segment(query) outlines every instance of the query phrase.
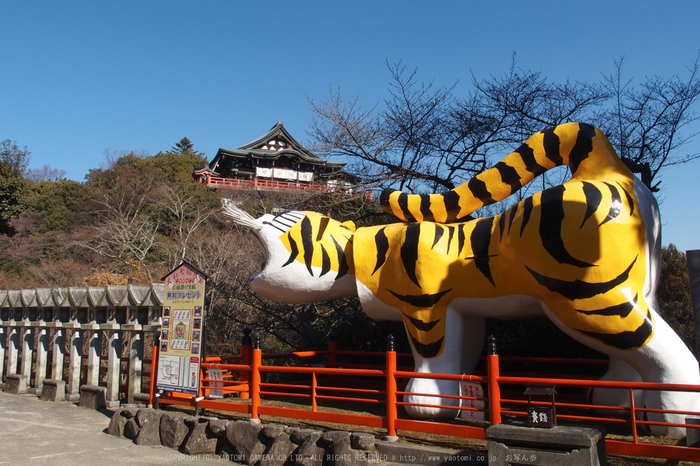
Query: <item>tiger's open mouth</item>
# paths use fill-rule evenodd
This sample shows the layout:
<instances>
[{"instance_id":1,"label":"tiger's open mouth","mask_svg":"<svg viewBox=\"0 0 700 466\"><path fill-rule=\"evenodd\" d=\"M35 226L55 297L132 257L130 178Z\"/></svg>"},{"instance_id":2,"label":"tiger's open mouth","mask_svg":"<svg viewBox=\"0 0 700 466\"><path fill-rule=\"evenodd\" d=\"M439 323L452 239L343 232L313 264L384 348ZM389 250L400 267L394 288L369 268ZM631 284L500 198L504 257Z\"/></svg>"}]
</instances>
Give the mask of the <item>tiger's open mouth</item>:
<instances>
[{"instance_id":1,"label":"tiger's open mouth","mask_svg":"<svg viewBox=\"0 0 700 466\"><path fill-rule=\"evenodd\" d=\"M252 274L251 275L249 280L251 281L255 279L259 275L261 274L265 267L266 263L266 261L261 262L260 271L256 272Z\"/></svg>"},{"instance_id":2,"label":"tiger's open mouth","mask_svg":"<svg viewBox=\"0 0 700 466\"><path fill-rule=\"evenodd\" d=\"M264 258L260 265L260 270L250 275L249 281L253 281L255 279L263 272L265 267L267 263L267 251L259 237L252 231L250 232L254 238L253 242L263 251Z\"/></svg>"}]
</instances>

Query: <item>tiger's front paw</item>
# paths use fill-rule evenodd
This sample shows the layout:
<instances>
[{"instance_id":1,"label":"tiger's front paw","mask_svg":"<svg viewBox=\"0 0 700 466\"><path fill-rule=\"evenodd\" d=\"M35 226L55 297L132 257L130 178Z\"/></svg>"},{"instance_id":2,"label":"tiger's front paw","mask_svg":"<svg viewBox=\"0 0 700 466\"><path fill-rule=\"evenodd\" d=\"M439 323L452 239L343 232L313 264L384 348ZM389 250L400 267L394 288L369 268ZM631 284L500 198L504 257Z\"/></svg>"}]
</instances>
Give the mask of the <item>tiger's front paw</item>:
<instances>
[{"instance_id":1,"label":"tiger's front paw","mask_svg":"<svg viewBox=\"0 0 700 466\"><path fill-rule=\"evenodd\" d=\"M460 410L454 409L459 407L460 403L459 398L451 398L459 395L459 387L458 383L453 381L426 379L411 379L406 387L406 391L411 393L404 396L403 401L411 404L403 406L410 417L417 419L454 419L458 414ZM450 398L444 397L446 394Z\"/></svg>"}]
</instances>

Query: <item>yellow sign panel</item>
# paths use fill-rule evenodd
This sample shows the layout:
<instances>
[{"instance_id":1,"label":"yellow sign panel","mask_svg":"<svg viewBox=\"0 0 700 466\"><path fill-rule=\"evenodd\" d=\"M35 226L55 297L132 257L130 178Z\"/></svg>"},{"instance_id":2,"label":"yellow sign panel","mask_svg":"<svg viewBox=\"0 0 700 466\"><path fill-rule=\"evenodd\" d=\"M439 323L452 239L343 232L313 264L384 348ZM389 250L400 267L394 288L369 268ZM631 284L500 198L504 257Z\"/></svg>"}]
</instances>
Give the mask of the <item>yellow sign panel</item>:
<instances>
[{"instance_id":1,"label":"yellow sign panel","mask_svg":"<svg viewBox=\"0 0 700 466\"><path fill-rule=\"evenodd\" d=\"M165 277L165 291L158 363L158 371L156 383L158 390L186 393L197 395L198 391L202 346L202 333L204 326L204 305L206 276L192 265L184 262Z\"/></svg>"}]
</instances>

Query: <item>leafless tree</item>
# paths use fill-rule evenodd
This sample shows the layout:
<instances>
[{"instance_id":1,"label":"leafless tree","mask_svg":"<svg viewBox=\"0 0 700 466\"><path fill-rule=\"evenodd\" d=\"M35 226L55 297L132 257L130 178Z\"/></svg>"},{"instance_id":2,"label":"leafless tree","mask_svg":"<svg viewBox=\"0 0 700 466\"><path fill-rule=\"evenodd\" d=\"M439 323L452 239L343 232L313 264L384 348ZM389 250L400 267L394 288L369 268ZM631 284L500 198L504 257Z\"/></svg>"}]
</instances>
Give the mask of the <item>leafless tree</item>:
<instances>
[{"instance_id":1,"label":"leafless tree","mask_svg":"<svg viewBox=\"0 0 700 466\"><path fill-rule=\"evenodd\" d=\"M66 174L66 171L62 169L53 168L49 165L45 165L41 168L31 169L26 170L25 178L31 183L34 184L38 183L42 181L58 181L65 178Z\"/></svg>"},{"instance_id":2,"label":"leafless tree","mask_svg":"<svg viewBox=\"0 0 700 466\"><path fill-rule=\"evenodd\" d=\"M409 74L400 63L392 65L387 64L391 79L389 91L390 97L385 103L385 108L363 109L358 95L347 101L343 100L340 91L330 88L326 100L318 105L310 97L308 100L314 114L309 133L314 143L314 148L327 155L346 157L350 162L349 170L362 174L367 183L397 182L402 187L411 188L415 180L422 180L441 185L445 185L445 179L439 176L439 168L433 160L434 147L442 129L442 123L452 100L451 87L436 87L432 84L418 84L415 71Z\"/></svg>"},{"instance_id":3,"label":"leafless tree","mask_svg":"<svg viewBox=\"0 0 700 466\"><path fill-rule=\"evenodd\" d=\"M382 187L391 186L414 192L438 192L450 189L489 167L513 150L529 136L542 129L570 121L591 122L607 132L622 157L634 171L642 174L643 181L652 187L652 181L662 167L696 158L700 154L685 154L678 150L695 135L684 131L697 117L693 109L700 95L697 60L689 69L688 78L648 78L638 86L622 79L622 60L615 61L616 71L601 82L592 83L574 82L554 83L538 72L526 71L517 66L514 55L509 69L505 74L482 79L472 76L470 89L463 97L456 97L456 85L439 87L434 82L419 85L416 72L408 73L401 64L387 65L390 79L387 101L369 108L363 107L360 95L344 100L339 90L330 89L324 101L318 103L308 98L314 117L309 132L315 149L324 155L342 157L349 161L349 170ZM543 177L541 188L564 181L568 175L565 170Z\"/></svg>"},{"instance_id":4,"label":"leafless tree","mask_svg":"<svg viewBox=\"0 0 700 466\"><path fill-rule=\"evenodd\" d=\"M90 223L91 237L81 241L80 245L102 256L119 261L126 266L136 265L146 271L149 280L158 279L150 271L145 259L156 243L160 221L150 208L152 201L151 195L157 178L157 172L148 169L138 170L125 166L115 166L99 179L95 187L97 194L94 200L98 208L94 213Z\"/></svg>"},{"instance_id":5,"label":"leafless tree","mask_svg":"<svg viewBox=\"0 0 700 466\"><path fill-rule=\"evenodd\" d=\"M676 76L666 79L656 76L649 78L638 87L634 87L632 79L623 79L623 71L624 57L615 61L615 72L604 77L604 84L611 97L612 105L603 112L600 119L602 128L608 135L619 154L632 170L641 174L642 181L657 192L659 183L652 183L663 167L684 163L700 157L700 153L681 153L681 148L697 135L697 132L688 133L684 131L699 118L693 107L700 96L700 56L687 68L688 74L685 79Z\"/></svg>"},{"instance_id":6,"label":"leafless tree","mask_svg":"<svg viewBox=\"0 0 700 466\"><path fill-rule=\"evenodd\" d=\"M218 209L209 204L202 204L200 199L194 191L182 185L171 186L165 183L160 183L158 187L158 203L163 210L169 214L170 220L168 224L171 235L177 243L177 249L169 248L171 258L169 267L173 268L186 258L189 244L202 225L214 214L218 213Z\"/></svg>"}]
</instances>

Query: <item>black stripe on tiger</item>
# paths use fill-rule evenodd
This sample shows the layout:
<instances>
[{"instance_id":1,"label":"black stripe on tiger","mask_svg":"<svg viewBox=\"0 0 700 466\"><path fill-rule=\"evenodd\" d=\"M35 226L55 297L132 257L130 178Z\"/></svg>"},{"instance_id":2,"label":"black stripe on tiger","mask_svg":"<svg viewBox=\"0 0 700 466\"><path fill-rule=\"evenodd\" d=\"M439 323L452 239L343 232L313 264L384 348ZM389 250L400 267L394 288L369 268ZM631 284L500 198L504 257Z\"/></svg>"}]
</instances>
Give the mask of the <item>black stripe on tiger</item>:
<instances>
[{"instance_id":1,"label":"black stripe on tiger","mask_svg":"<svg viewBox=\"0 0 700 466\"><path fill-rule=\"evenodd\" d=\"M330 258L325 248L322 244L321 246L322 260L322 266L320 276L322 276L329 272L331 268L331 263Z\"/></svg>"},{"instance_id":2,"label":"black stripe on tiger","mask_svg":"<svg viewBox=\"0 0 700 466\"><path fill-rule=\"evenodd\" d=\"M425 358L432 358L438 355L442 347L442 343L444 339L442 336L439 340L429 344L422 344L414 337L409 333L414 348L419 355Z\"/></svg>"},{"instance_id":3,"label":"black stripe on tiger","mask_svg":"<svg viewBox=\"0 0 700 466\"><path fill-rule=\"evenodd\" d=\"M287 232L289 229L289 227L282 228L275 223L270 221L263 221L262 223L265 225L269 225L283 233Z\"/></svg>"},{"instance_id":4,"label":"black stripe on tiger","mask_svg":"<svg viewBox=\"0 0 700 466\"><path fill-rule=\"evenodd\" d=\"M478 270L490 281L493 286L495 285L490 268L489 260L489 246L494 218L485 218L477 221L471 236L471 245L474 256L474 262Z\"/></svg>"},{"instance_id":5,"label":"black stripe on tiger","mask_svg":"<svg viewBox=\"0 0 700 466\"><path fill-rule=\"evenodd\" d=\"M300 231L301 238L302 242L302 246L304 250L304 262L310 274L313 276L312 263L314 249L313 246L313 229L309 217L305 216L301 222Z\"/></svg>"},{"instance_id":6,"label":"black stripe on tiger","mask_svg":"<svg viewBox=\"0 0 700 466\"><path fill-rule=\"evenodd\" d=\"M630 216L632 216L634 212L634 201L632 197L626 189L618 182L617 183L620 188L624 193L628 202L628 204L630 208Z\"/></svg>"},{"instance_id":7,"label":"black stripe on tiger","mask_svg":"<svg viewBox=\"0 0 700 466\"><path fill-rule=\"evenodd\" d=\"M288 230L290 228L300 220L304 216L300 213L295 211L284 211L273 218L272 223L278 223Z\"/></svg>"},{"instance_id":8,"label":"black stripe on tiger","mask_svg":"<svg viewBox=\"0 0 700 466\"><path fill-rule=\"evenodd\" d=\"M435 232L433 244L432 243L431 249L435 249L434 248L437 244L443 235L444 234L444 230L442 226L438 224L434 224L435 228Z\"/></svg>"},{"instance_id":9,"label":"black stripe on tiger","mask_svg":"<svg viewBox=\"0 0 700 466\"><path fill-rule=\"evenodd\" d=\"M521 181L520 183L521 178L517 171L514 167L508 165L502 161L499 161L495 166L495 168L499 173L504 184L508 184L511 190L511 194L517 192L522 186Z\"/></svg>"},{"instance_id":10,"label":"black stripe on tiger","mask_svg":"<svg viewBox=\"0 0 700 466\"><path fill-rule=\"evenodd\" d=\"M455 228L456 227L451 226L447 226L448 230L448 242L446 250L446 254L449 254L449 252L452 240L454 236Z\"/></svg>"},{"instance_id":11,"label":"black stripe on tiger","mask_svg":"<svg viewBox=\"0 0 700 466\"><path fill-rule=\"evenodd\" d=\"M403 265L409 278L419 287L421 286L416 275L416 267L418 259L418 249L420 233L420 223L416 223L407 225L405 232L405 238L400 250Z\"/></svg>"},{"instance_id":12,"label":"black stripe on tiger","mask_svg":"<svg viewBox=\"0 0 700 466\"><path fill-rule=\"evenodd\" d=\"M335 245L336 251L338 255L338 262L339 264L338 269L338 273L336 277L336 280L347 274L349 267L346 256L343 249L337 241L332 235L331 238Z\"/></svg>"},{"instance_id":13,"label":"black stripe on tiger","mask_svg":"<svg viewBox=\"0 0 700 466\"><path fill-rule=\"evenodd\" d=\"M535 176L544 173L547 169L539 164L534 156L534 150L524 142L515 152L519 154L527 170Z\"/></svg>"},{"instance_id":14,"label":"black stripe on tiger","mask_svg":"<svg viewBox=\"0 0 700 466\"><path fill-rule=\"evenodd\" d=\"M512 229L513 222L518 211L519 202L510 208L510 213L508 227L508 235L510 235L511 227Z\"/></svg>"},{"instance_id":15,"label":"black stripe on tiger","mask_svg":"<svg viewBox=\"0 0 700 466\"><path fill-rule=\"evenodd\" d=\"M483 205L489 205L495 202L485 182L479 179L477 174L477 177L471 178L467 183L469 189L473 195L483 203Z\"/></svg>"},{"instance_id":16,"label":"black stripe on tiger","mask_svg":"<svg viewBox=\"0 0 700 466\"><path fill-rule=\"evenodd\" d=\"M615 218L620 214L621 208L621 197L619 192L615 186L609 183L605 182L603 183L610 189L611 193L611 200L610 209L608 214L606 218L601 222L600 226Z\"/></svg>"},{"instance_id":17,"label":"black stripe on tiger","mask_svg":"<svg viewBox=\"0 0 700 466\"><path fill-rule=\"evenodd\" d=\"M443 195L444 206L447 213L447 222L455 221L460 211L460 195L456 192L451 190L447 192ZM431 211L429 218L428 217L423 220L433 221L435 219Z\"/></svg>"},{"instance_id":18,"label":"black stripe on tiger","mask_svg":"<svg viewBox=\"0 0 700 466\"><path fill-rule=\"evenodd\" d=\"M589 154L593 149L592 139L595 137L595 127L584 123L580 123L576 142L569 155L569 165L574 176L581 162L587 158Z\"/></svg>"},{"instance_id":19,"label":"black stripe on tiger","mask_svg":"<svg viewBox=\"0 0 700 466\"><path fill-rule=\"evenodd\" d=\"M299 250L295 240L292 237L288 232L287 235L290 245L291 252L288 261L284 264L281 266L284 267L294 262L295 261L297 256L298 256Z\"/></svg>"},{"instance_id":20,"label":"black stripe on tiger","mask_svg":"<svg viewBox=\"0 0 700 466\"><path fill-rule=\"evenodd\" d=\"M376 264L374 269L372 275L385 263L389 247L389 243L385 233L384 234L385 227L379 230L375 236L375 246L377 251Z\"/></svg>"},{"instance_id":21,"label":"black stripe on tiger","mask_svg":"<svg viewBox=\"0 0 700 466\"><path fill-rule=\"evenodd\" d=\"M521 224L520 233L520 237L522 237L523 233L530 218L533 207L533 202L532 197L527 197L523 203L523 219Z\"/></svg>"},{"instance_id":22,"label":"black stripe on tiger","mask_svg":"<svg viewBox=\"0 0 700 466\"><path fill-rule=\"evenodd\" d=\"M598 188L591 183L583 181L582 184L582 188L584 195L586 199L586 212L582 222L580 228L582 228L588 218L594 214L597 210L602 200L602 194Z\"/></svg>"},{"instance_id":23,"label":"black stripe on tiger","mask_svg":"<svg viewBox=\"0 0 700 466\"><path fill-rule=\"evenodd\" d=\"M612 306L605 308L594 310L584 310L576 309L577 312L587 315L617 316L624 318L628 316L631 311L635 308L638 299L638 295L636 295L632 302L625 302L621 304Z\"/></svg>"},{"instance_id":24,"label":"black stripe on tiger","mask_svg":"<svg viewBox=\"0 0 700 466\"><path fill-rule=\"evenodd\" d=\"M648 310L644 321L638 328L633 331L627 331L611 334L574 329L583 334L600 341L607 345L624 350L629 350L641 347L647 340L653 332L653 324L651 315Z\"/></svg>"},{"instance_id":25,"label":"black stripe on tiger","mask_svg":"<svg viewBox=\"0 0 700 466\"><path fill-rule=\"evenodd\" d=\"M398 204L401 210L408 221L411 222L417 221L413 215L410 211L408 207L408 193L401 193L398 198Z\"/></svg>"},{"instance_id":26,"label":"black stripe on tiger","mask_svg":"<svg viewBox=\"0 0 700 466\"><path fill-rule=\"evenodd\" d=\"M383 189L380 195L380 206L386 211L390 211L391 209L391 205L389 201L391 194L397 191L399 191L398 190L391 188L387 188Z\"/></svg>"},{"instance_id":27,"label":"black stripe on tiger","mask_svg":"<svg viewBox=\"0 0 700 466\"><path fill-rule=\"evenodd\" d=\"M502 241L504 232L505 230L506 219L506 215L504 214L500 214L498 223L499 227L499 241Z\"/></svg>"},{"instance_id":28,"label":"black stripe on tiger","mask_svg":"<svg viewBox=\"0 0 700 466\"><path fill-rule=\"evenodd\" d=\"M404 313L403 312L403 316L408 319L415 328L420 331L427 332L431 330L439 323L441 319L429 322L425 322L422 320L414 318Z\"/></svg>"},{"instance_id":29,"label":"black stripe on tiger","mask_svg":"<svg viewBox=\"0 0 700 466\"><path fill-rule=\"evenodd\" d=\"M563 197L565 188L562 184L546 190L541 193L541 217L539 231L543 246L551 256L561 264L573 265L581 268L594 266L591 264L574 258L566 249L562 236L562 223L564 219L565 213L563 205Z\"/></svg>"},{"instance_id":30,"label":"black stripe on tiger","mask_svg":"<svg viewBox=\"0 0 700 466\"><path fill-rule=\"evenodd\" d=\"M403 295L395 292L387 288L387 290L391 293L398 299L409 304L414 307L419 308L426 308L431 307L438 303L443 296L452 290L452 289L445 290L437 293L432 294L410 295Z\"/></svg>"},{"instance_id":31,"label":"black stripe on tiger","mask_svg":"<svg viewBox=\"0 0 700 466\"><path fill-rule=\"evenodd\" d=\"M290 228L300 220L303 216L300 212L292 211L285 211L275 216L271 221L263 221L263 224L271 226L276 229L283 233L287 232Z\"/></svg>"},{"instance_id":32,"label":"black stripe on tiger","mask_svg":"<svg viewBox=\"0 0 700 466\"><path fill-rule=\"evenodd\" d=\"M562 157L560 154L560 140L554 131L555 129L554 127L542 131L543 135L543 148L544 148L546 157L553 162L556 166L561 166L564 162Z\"/></svg>"},{"instance_id":33,"label":"black stripe on tiger","mask_svg":"<svg viewBox=\"0 0 700 466\"><path fill-rule=\"evenodd\" d=\"M432 218L430 195L426 194L422 194L420 197L421 201L420 206L420 210L422 215L424 219L427 217Z\"/></svg>"},{"instance_id":34,"label":"black stripe on tiger","mask_svg":"<svg viewBox=\"0 0 700 466\"><path fill-rule=\"evenodd\" d=\"M553 292L558 293L571 301L579 299L586 299L606 292L625 282L629 278L629 274L637 259L636 256L629 267L619 275L611 280L606 282L587 282L579 280L572 281L567 281L545 276L538 273L527 266L525 267L538 283Z\"/></svg>"}]
</instances>

